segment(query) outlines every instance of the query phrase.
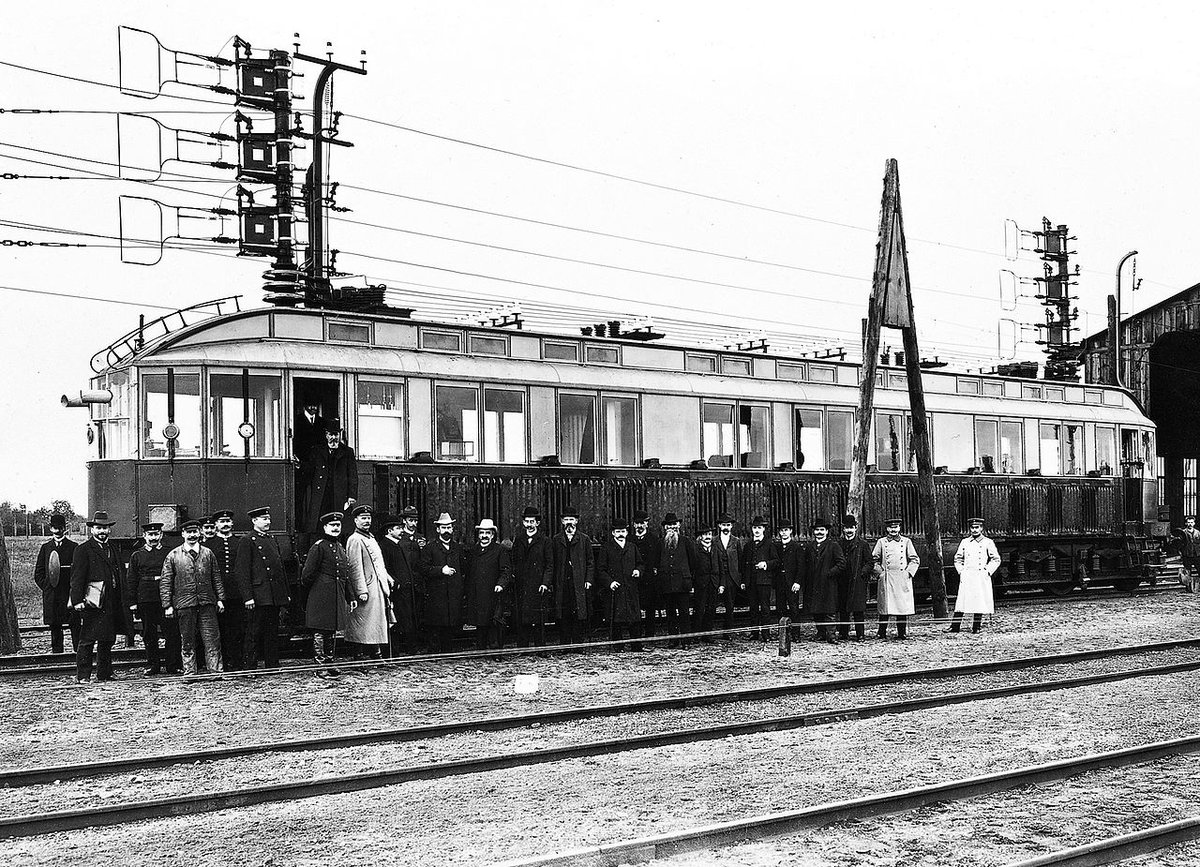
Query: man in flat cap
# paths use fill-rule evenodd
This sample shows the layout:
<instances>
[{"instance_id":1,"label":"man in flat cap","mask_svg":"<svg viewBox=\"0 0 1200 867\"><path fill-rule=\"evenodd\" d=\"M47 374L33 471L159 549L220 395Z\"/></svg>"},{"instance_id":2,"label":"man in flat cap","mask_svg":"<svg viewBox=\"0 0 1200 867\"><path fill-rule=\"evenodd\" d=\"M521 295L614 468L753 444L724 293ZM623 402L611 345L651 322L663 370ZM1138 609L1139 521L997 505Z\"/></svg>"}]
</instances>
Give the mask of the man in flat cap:
<instances>
[{"instance_id":1,"label":"man in flat cap","mask_svg":"<svg viewBox=\"0 0 1200 867\"><path fill-rule=\"evenodd\" d=\"M245 636L245 625L247 612L236 576L236 555L238 541L233 532L233 510L219 508L210 515L216 529L212 537L202 538L201 543L212 551L216 560L217 570L221 575L226 594L224 611L217 616L221 635L223 664L226 671L235 671L243 668Z\"/></svg>"},{"instance_id":2,"label":"man in flat cap","mask_svg":"<svg viewBox=\"0 0 1200 867\"><path fill-rule=\"evenodd\" d=\"M839 580L845 569L845 559L841 548L836 541L829 539L829 522L818 518L811 526L813 541L808 550L806 570L812 585L811 611L817 630L817 640L833 644L837 643L833 622L838 609L837 593Z\"/></svg>"},{"instance_id":3,"label":"man in flat cap","mask_svg":"<svg viewBox=\"0 0 1200 867\"><path fill-rule=\"evenodd\" d=\"M420 543L416 534L419 518L418 510L413 506L407 506L397 516L387 519L383 525L384 537L379 541L386 569L395 583L390 596L394 618L393 631L393 652L402 647L409 654L417 653L418 646L418 627L425 590L424 580L417 568L421 553Z\"/></svg>"},{"instance_id":4,"label":"man in flat cap","mask_svg":"<svg viewBox=\"0 0 1200 867\"><path fill-rule=\"evenodd\" d=\"M35 563L33 578L42 595L42 622L50 628L51 640L51 652L57 654L65 652L64 637L64 626L70 626L73 652L77 648L79 628L78 618L73 615L69 604L71 581L71 566L77 543L66 537L66 516L59 512L50 516L51 538L40 547Z\"/></svg>"},{"instance_id":5,"label":"man in flat cap","mask_svg":"<svg viewBox=\"0 0 1200 867\"><path fill-rule=\"evenodd\" d=\"M969 535L960 542L954 557L954 564L960 579L960 583L950 630L959 633L964 613L973 614L972 632L977 634L981 630L983 614L994 614L994 602L992 577L1002 562L994 542L983 533L984 521L980 516L969 519Z\"/></svg>"},{"instance_id":6,"label":"man in flat cap","mask_svg":"<svg viewBox=\"0 0 1200 867\"><path fill-rule=\"evenodd\" d=\"M353 450L342 441L342 427L339 418L324 419L324 442L312 449L302 461L298 476L298 486L304 493L300 522L300 528L308 533L320 533L320 516L333 511L347 512L356 503L358 491L357 461Z\"/></svg>"},{"instance_id":7,"label":"man in flat cap","mask_svg":"<svg viewBox=\"0 0 1200 867\"><path fill-rule=\"evenodd\" d=\"M131 611L136 611L143 624L142 636L147 656L148 668L143 672L148 676L159 675L164 667L170 673L177 673L182 670L181 641L176 619L164 617L159 586L167 552L162 544L164 524L157 522L142 524L143 545L133 552L128 565L126 586L128 591L126 602ZM165 665L159 642L160 634L165 642Z\"/></svg>"},{"instance_id":8,"label":"man in flat cap","mask_svg":"<svg viewBox=\"0 0 1200 867\"><path fill-rule=\"evenodd\" d=\"M761 516L755 516L751 522L751 538L744 546L740 572L745 576L750 602L751 625L762 627L770 622L771 614L770 599L780 563L779 545L767 537L767 520ZM756 638L766 642L769 634L768 630L759 628Z\"/></svg>"},{"instance_id":9,"label":"man in flat cap","mask_svg":"<svg viewBox=\"0 0 1200 867\"><path fill-rule=\"evenodd\" d=\"M560 517L562 529L551 541L552 585L554 589L556 613L562 644L572 644L585 639L591 612L594 575L594 562L591 539L579 529L579 512L574 506L565 506Z\"/></svg>"},{"instance_id":10,"label":"man in flat cap","mask_svg":"<svg viewBox=\"0 0 1200 867\"><path fill-rule=\"evenodd\" d=\"M661 557L662 537L649 528L649 514L643 510L637 510L633 514L631 539L638 551L643 564L643 574L639 586L639 601L645 615L642 626L642 636L654 637L660 604L657 587L656 568Z\"/></svg>"},{"instance_id":11,"label":"man in flat cap","mask_svg":"<svg viewBox=\"0 0 1200 867\"><path fill-rule=\"evenodd\" d=\"M838 542L846 561L846 566L838 580L837 596L838 602L838 636L843 639L849 639L851 621L854 626L856 640L862 641L865 636L865 613L869 580L874 570L871 545L859 535L857 520L854 515L848 514L842 517L842 534Z\"/></svg>"},{"instance_id":12,"label":"man in flat cap","mask_svg":"<svg viewBox=\"0 0 1200 867\"><path fill-rule=\"evenodd\" d=\"M517 642L519 646L545 646L545 623L553 618L554 595L552 574L553 568L549 537L541 530L541 512L535 507L524 508L521 528L516 534L510 554L513 570L516 616L518 627Z\"/></svg>"},{"instance_id":13,"label":"man in flat cap","mask_svg":"<svg viewBox=\"0 0 1200 867\"><path fill-rule=\"evenodd\" d=\"M125 574L121 559L109 539L113 522L106 511L97 511L87 523L89 539L76 547L72 560L70 604L80 618L80 632L77 653L77 680L84 683L90 679L93 665L93 649L96 653L96 682L111 680L113 676L111 654L117 633L123 634L132 642L134 624L124 603L125 593L124 588Z\"/></svg>"},{"instance_id":14,"label":"man in flat cap","mask_svg":"<svg viewBox=\"0 0 1200 867\"><path fill-rule=\"evenodd\" d=\"M452 649L451 643L455 635L462 631L464 612L467 553L462 543L454 539L454 520L448 512L442 512L434 524L437 536L423 547L418 569L424 578L427 591L424 610L424 628L428 631L434 652L446 653Z\"/></svg>"},{"instance_id":15,"label":"man in flat cap","mask_svg":"<svg viewBox=\"0 0 1200 867\"><path fill-rule=\"evenodd\" d=\"M371 505L359 504L350 512L355 529L345 541L346 554L350 564L350 577L358 604L350 613L345 633L347 642L359 645L357 656L374 659L381 658L383 650L388 646L390 625L396 621L389 599L395 582L388 571L378 542L371 533L373 511Z\"/></svg>"},{"instance_id":16,"label":"man in flat cap","mask_svg":"<svg viewBox=\"0 0 1200 867\"><path fill-rule=\"evenodd\" d=\"M896 619L897 639L906 639L907 617L915 613L915 603L913 591L913 579L921 562L911 539L901 534L901 522L899 518L890 518L885 523L886 535L876 542L872 554L875 574L878 578L878 595L877 608L879 621L878 638L886 639L889 616Z\"/></svg>"},{"instance_id":17,"label":"man in flat cap","mask_svg":"<svg viewBox=\"0 0 1200 867\"><path fill-rule=\"evenodd\" d=\"M239 539L234 557L234 572L242 607L245 611L244 632L241 661L246 670L256 669L260 658L266 668L277 668L279 664L279 615L292 600L278 541L270 532L272 521L269 507L262 506L247 511L252 528Z\"/></svg>"},{"instance_id":18,"label":"man in flat cap","mask_svg":"<svg viewBox=\"0 0 1200 867\"><path fill-rule=\"evenodd\" d=\"M207 668L210 673L223 671L218 616L224 608L224 585L216 567L216 560L211 550L201 545L201 524L197 519L182 522L183 544L171 550L165 558L159 588L165 616L178 618L182 649L183 674L188 675L196 674L196 643L198 634L202 644Z\"/></svg>"}]
</instances>

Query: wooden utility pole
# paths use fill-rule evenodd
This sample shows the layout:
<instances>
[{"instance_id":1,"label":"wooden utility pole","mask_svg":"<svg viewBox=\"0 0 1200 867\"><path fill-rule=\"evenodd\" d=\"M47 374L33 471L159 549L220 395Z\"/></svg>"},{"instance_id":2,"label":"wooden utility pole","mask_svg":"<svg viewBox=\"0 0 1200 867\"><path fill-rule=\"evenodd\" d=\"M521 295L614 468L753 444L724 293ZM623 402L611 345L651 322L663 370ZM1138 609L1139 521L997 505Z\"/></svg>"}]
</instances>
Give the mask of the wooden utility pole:
<instances>
[{"instance_id":1,"label":"wooden utility pole","mask_svg":"<svg viewBox=\"0 0 1200 867\"><path fill-rule=\"evenodd\" d=\"M940 527L936 506L929 428L925 405L900 199L897 160L887 160L872 289L864 338L859 404L855 417L855 440L852 457L848 512L861 520L866 486L866 475L881 329L885 327L899 328L902 332L912 423L912 442L917 464L919 505L923 520L928 552L927 563L935 617L944 618L947 612Z\"/></svg>"},{"instance_id":2,"label":"wooden utility pole","mask_svg":"<svg viewBox=\"0 0 1200 867\"><path fill-rule=\"evenodd\" d=\"M21 642L11 572L11 562L8 555L5 541L3 523L0 521L0 653L8 654L18 652L21 648Z\"/></svg>"}]
</instances>

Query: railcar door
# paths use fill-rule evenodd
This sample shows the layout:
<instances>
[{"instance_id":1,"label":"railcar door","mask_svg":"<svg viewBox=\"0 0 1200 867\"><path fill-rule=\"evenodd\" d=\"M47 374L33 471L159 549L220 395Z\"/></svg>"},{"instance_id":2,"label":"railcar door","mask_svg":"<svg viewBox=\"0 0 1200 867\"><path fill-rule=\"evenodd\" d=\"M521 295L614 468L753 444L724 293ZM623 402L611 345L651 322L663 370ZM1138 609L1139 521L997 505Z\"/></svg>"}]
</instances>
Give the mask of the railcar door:
<instances>
[{"instance_id":1,"label":"railcar door","mask_svg":"<svg viewBox=\"0 0 1200 867\"><path fill-rule=\"evenodd\" d=\"M341 418L341 377L302 376L292 375L292 424L290 432L292 455L295 459L304 461L314 446L324 444L323 424L326 418Z\"/></svg>"}]
</instances>

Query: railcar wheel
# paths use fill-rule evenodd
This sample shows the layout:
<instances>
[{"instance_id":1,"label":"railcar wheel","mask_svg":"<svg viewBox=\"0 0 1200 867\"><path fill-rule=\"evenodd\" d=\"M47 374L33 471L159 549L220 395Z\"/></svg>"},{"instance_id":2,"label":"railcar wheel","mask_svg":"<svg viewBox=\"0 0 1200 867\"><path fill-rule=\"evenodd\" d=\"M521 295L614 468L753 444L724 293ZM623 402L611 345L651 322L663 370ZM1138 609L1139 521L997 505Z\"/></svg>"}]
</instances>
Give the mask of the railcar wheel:
<instances>
[{"instance_id":1,"label":"railcar wheel","mask_svg":"<svg viewBox=\"0 0 1200 867\"><path fill-rule=\"evenodd\" d=\"M1114 582L1113 587L1119 591L1123 592L1132 593L1141 583L1139 579L1135 578L1124 578Z\"/></svg>"}]
</instances>

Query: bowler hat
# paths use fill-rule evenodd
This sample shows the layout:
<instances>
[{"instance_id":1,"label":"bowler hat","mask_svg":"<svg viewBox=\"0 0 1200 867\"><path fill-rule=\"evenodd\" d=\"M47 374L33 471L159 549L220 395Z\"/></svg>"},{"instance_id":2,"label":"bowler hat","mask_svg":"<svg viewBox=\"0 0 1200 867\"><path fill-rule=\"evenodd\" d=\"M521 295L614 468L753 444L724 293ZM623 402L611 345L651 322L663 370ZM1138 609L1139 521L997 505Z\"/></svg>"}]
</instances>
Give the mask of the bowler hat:
<instances>
[{"instance_id":1,"label":"bowler hat","mask_svg":"<svg viewBox=\"0 0 1200 867\"><path fill-rule=\"evenodd\" d=\"M633 513L632 520L633 523L641 523L649 521L649 514L644 510L637 510Z\"/></svg>"},{"instance_id":2,"label":"bowler hat","mask_svg":"<svg viewBox=\"0 0 1200 867\"><path fill-rule=\"evenodd\" d=\"M752 520L750 526L753 527L767 527L770 523L762 516L755 516Z\"/></svg>"},{"instance_id":3,"label":"bowler hat","mask_svg":"<svg viewBox=\"0 0 1200 867\"><path fill-rule=\"evenodd\" d=\"M251 519L264 516L269 516L271 507L265 506L248 510L247 515Z\"/></svg>"},{"instance_id":4,"label":"bowler hat","mask_svg":"<svg viewBox=\"0 0 1200 867\"><path fill-rule=\"evenodd\" d=\"M475 528L477 532L484 530L490 531L494 533L498 533L498 528L491 518L483 518Z\"/></svg>"},{"instance_id":5,"label":"bowler hat","mask_svg":"<svg viewBox=\"0 0 1200 867\"><path fill-rule=\"evenodd\" d=\"M66 530L66 516L60 513L56 513L50 516L50 525L52 529L59 529Z\"/></svg>"},{"instance_id":6,"label":"bowler hat","mask_svg":"<svg viewBox=\"0 0 1200 867\"><path fill-rule=\"evenodd\" d=\"M617 518L610 523L610 531L625 530L630 530L630 523L627 519Z\"/></svg>"},{"instance_id":7,"label":"bowler hat","mask_svg":"<svg viewBox=\"0 0 1200 867\"><path fill-rule=\"evenodd\" d=\"M199 529L202 525L201 520L193 518L185 520L180 524L180 530Z\"/></svg>"},{"instance_id":8,"label":"bowler hat","mask_svg":"<svg viewBox=\"0 0 1200 867\"><path fill-rule=\"evenodd\" d=\"M731 524L735 523L733 518L726 512L722 512L718 517L715 524Z\"/></svg>"},{"instance_id":9,"label":"bowler hat","mask_svg":"<svg viewBox=\"0 0 1200 867\"><path fill-rule=\"evenodd\" d=\"M330 433L337 434L342 432L342 425L340 419L335 417L331 417L324 420L322 427L325 433Z\"/></svg>"},{"instance_id":10,"label":"bowler hat","mask_svg":"<svg viewBox=\"0 0 1200 867\"><path fill-rule=\"evenodd\" d=\"M788 519L784 518L777 523L776 528L778 530L786 529L790 530L794 529L794 525L792 521Z\"/></svg>"},{"instance_id":11,"label":"bowler hat","mask_svg":"<svg viewBox=\"0 0 1200 867\"><path fill-rule=\"evenodd\" d=\"M398 517L402 519L406 518L419 519L419 511L415 506L409 505L402 509Z\"/></svg>"},{"instance_id":12,"label":"bowler hat","mask_svg":"<svg viewBox=\"0 0 1200 867\"><path fill-rule=\"evenodd\" d=\"M829 525L828 521L824 519L818 518L811 523L810 529L815 530L819 528L829 529Z\"/></svg>"},{"instance_id":13,"label":"bowler hat","mask_svg":"<svg viewBox=\"0 0 1200 867\"><path fill-rule=\"evenodd\" d=\"M385 532L394 526L403 526L403 520L395 516L390 515L385 517L380 526L381 529Z\"/></svg>"},{"instance_id":14,"label":"bowler hat","mask_svg":"<svg viewBox=\"0 0 1200 867\"><path fill-rule=\"evenodd\" d=\"M115 521L109 519L107 511L95 511L92 518L86 522L88 526L97 526L104 527L114 525Z\"/></svg>"},{"instance_id":15,"label":"bowler hat","mask_svg":"<svg viewBox=\"0 0 1200 867\"><path fill-rule=\"evenodd\" d=\"M576 507L568 505L561 510L560 517L563 518L579 518L579 512Z\"/></svg>"},{"instance_id":16,"label":"bowler hat","mask_svg":"<svg viewBox=\"0 0 1200 867\"><path fill-rule=\"evenodd\" d=\"M444 525L453 525L455 522L448 512L442 512L434 523L435 526Z\"/></svg>"},{"instance_id":17,"label":"bowler hat","mask_svg":"<svg viewBox=\"0 0 1200 867\"><path fill-rule=\"evenodd\" d=\"M853 514L847 514L842 517L841 524L843 528L848 528L857 527L857 520Z\"/></svg>"},{"instance_id":18,"label":"bowler hat","mask_svg":"<svg viewBox=\"0 0 1200 867\"><path fill-rule=\"evenodd\" d=\"M540 510L532 506L527 506L523 511L522 518L534 518L540 520L542 516Z\"/></svg>"},{"instance_id":19,"label":"bowler hat","mask_svg":"<svg viewBox=\"0 0 1200 867\"><path fill-rule=\"evenodd\" d=\"M674 512L667 512L664 516L661 522L663 526L667 526L680 523L680 520Z\"/></svg>"},{"instance_id":20,"label":"bowler hat","mask_svg":"<svg viewBox=\"0 0 1200 867\"><path fill-rule=\"evenodd\" d=\"M343 518L343 513L339 511L331 511L320 516L319 520L322 525L326 525L335 522L341 522Z\"/></svg>"}]
</instances>

